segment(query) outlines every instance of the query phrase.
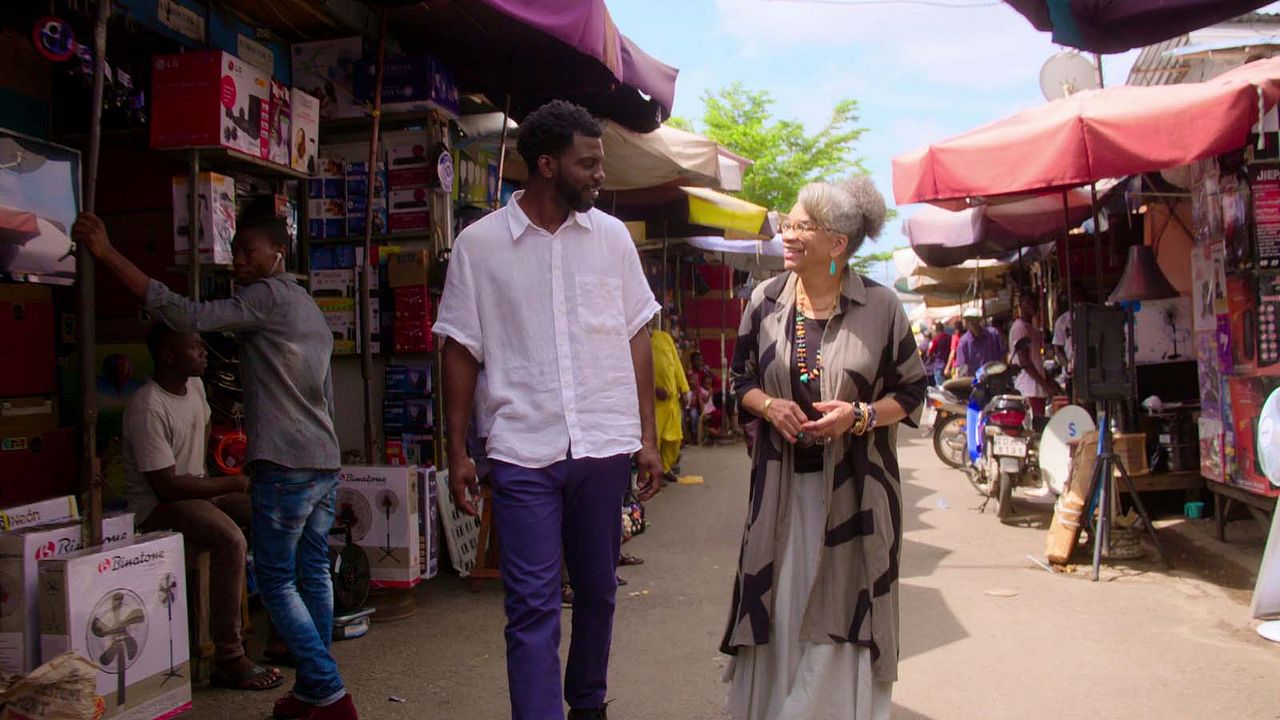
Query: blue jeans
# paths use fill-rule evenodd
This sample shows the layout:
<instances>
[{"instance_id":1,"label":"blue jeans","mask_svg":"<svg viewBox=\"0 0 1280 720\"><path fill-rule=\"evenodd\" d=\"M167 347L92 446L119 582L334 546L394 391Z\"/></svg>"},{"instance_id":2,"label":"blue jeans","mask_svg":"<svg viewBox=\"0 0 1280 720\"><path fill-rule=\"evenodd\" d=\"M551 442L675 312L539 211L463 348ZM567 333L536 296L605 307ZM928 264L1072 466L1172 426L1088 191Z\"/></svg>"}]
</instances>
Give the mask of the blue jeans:
<instances>
[{"instance_id":1,"label":"blue jeans","mask_svg":"<svg viewBox=\"0 0 1280 720\"><path fill-rule=\"evenodd\" d=\"M316 705L332 704L343 697L346 692L335 661L329 650L333 633L333 597L328 555L328 533L333 524L338 476L336 471L290 469L259 461L253 468L251 490L253 511L252 540L255 573L262 600L276 629L296 659L297 677L293 693L299 700Z\"/></svg>"}]
</instances>

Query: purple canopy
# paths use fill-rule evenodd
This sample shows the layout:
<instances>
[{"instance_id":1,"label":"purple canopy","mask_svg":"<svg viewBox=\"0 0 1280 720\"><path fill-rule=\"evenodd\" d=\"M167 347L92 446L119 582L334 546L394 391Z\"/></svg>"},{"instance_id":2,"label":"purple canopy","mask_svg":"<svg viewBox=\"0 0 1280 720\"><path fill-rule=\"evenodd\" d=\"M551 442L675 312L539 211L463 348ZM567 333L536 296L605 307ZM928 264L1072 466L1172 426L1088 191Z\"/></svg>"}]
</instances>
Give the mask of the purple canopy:
<instances>
[{"instance_id":1,"label":"purple canopy","mask_svg":"<svg viewBox=\"0 0 1280 720\"><path fill-rule=\"evenodd\" d=\"M518 119L553 97L576 101L595 113L639 132L653 131L671 114L678 71L652 58L619 32L602 0L549 0L535 3L519 0L426 0L415 5L387 10L388 24L409 49L437 54L457 75L460 88L469 92L482 92L500 104L510 95L513 113Z\"/></svg>"},{"instance_id":2,"label":"purple canopy","mask_svg":"<svg viewBox=\"0 0 1280 720\"><path fill-rule=\"evenodd\" d=\"M1052 31L1054 42L1084 50L1103 53L1117 53L1153 44L1242 15L1267 5L1271 0L1005 0L1041 31Z\"/></svg>"}]
</instances>

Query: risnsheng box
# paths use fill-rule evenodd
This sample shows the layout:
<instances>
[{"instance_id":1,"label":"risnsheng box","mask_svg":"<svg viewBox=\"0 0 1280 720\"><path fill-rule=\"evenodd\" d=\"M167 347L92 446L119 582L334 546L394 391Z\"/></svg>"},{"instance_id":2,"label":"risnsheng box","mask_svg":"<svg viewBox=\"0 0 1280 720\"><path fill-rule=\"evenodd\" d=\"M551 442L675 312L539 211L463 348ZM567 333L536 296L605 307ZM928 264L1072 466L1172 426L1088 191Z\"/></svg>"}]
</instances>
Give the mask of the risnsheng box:
<instances>
[{"instance_id":1,"label":"risnsheng box","mask_svg":"<svg viewBox=\"0 0 1280 720\"><path fill-rule=\"evenodd\" d=\"M421 527L419 521L419 489L418 472L416 466L349 466L341 468L334 524L351 526L353 539L368 555L374 587L412 588L421 582L424 569L421 560Z\"/></svg>"},{"instance_id":2,"label":"risnsheng box","mask_svg":"<svg viewBox=\"0 0 1280 720\"><path fill-rule=\"evenodd\" d=\"M28 674L41 664L38 565L42 561L71 554L85 548L82 525L78 522L65 522L27 528L0 536L0 674ZM104 516L101 527L104 547L115 547L128 543L134 536L134 517L131 512Z\"/></svg>"},{"instance_id":3,"label":"risnsheng box","mask_svg":"<svg viewBox=\"0 0 1280 720\"><path fill-rule=\"evenodd\" d=\"M109 550L89 549L40 564L42 655L50 658L70 649L102 667L96 683L104 718L124 720L167 720L191 708L191 694L183 537L174 533L152 533L136 537L129 545Z\"/></svg>"}]
</instances>

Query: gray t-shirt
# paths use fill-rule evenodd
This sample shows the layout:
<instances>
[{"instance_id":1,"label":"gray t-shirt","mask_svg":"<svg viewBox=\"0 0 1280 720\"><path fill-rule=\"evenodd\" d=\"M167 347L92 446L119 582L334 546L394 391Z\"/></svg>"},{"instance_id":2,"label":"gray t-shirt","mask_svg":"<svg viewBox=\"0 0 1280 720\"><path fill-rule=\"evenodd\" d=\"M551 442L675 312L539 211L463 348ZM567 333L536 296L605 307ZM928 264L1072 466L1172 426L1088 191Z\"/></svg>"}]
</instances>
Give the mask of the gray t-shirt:
<instances>
[{"instance_id":1,"label":"gray t-shirt","mask_svg":"<svg viewBox=\"0 0 1280 720\"><path fill-rule=\"evenodd\" d=\"M160 501L144 474L174 466L176 475L201 476L206 475L205 458L208 425L210 414L202 381L198 378L189 378L185 395L171 394L153 380L149 380L129 401L123 417L123 453L126 499L138 523L144 522Z\"/></svg>"},{"instance_id":2,"label":"gray t-shirt","mask_svg":"<svg viewBox=\"0 0 1280 720\"><path fill-rule=\"evenodd\" d=\"M195 303L153 280L148 289L145 307L179 331L236 331L240 344L241 371L245 404L245 432L248 438L247 464L252 475L254 462L263 461L294 469L337 470L341 465L339 444L334 426L331 363L333 335L312 297L288 275L283 273L241 287L234 298Z\"/></svg>"}]
</instances>

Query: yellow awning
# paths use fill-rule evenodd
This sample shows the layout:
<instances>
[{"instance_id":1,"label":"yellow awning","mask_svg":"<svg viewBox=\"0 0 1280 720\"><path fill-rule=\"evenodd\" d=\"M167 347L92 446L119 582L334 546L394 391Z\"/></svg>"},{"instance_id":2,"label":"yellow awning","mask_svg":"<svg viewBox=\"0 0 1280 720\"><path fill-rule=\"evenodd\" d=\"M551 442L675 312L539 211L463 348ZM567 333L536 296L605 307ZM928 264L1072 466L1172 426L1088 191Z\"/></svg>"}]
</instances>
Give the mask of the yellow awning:
<instances>
[{"instance_id":1,"label":"yellow awning","mask_svg":"<svg viewBox=\"0 0 1280 720\"><path fill-rule=\"evenodd\" d=\"M690 223L730 231L737 231L756 237L763 232L768 215L768 209L741 199L705 188L691 187L680 187L682 191L689 195L689 206L688 219Z\"/></svg>"}]
</instances>

